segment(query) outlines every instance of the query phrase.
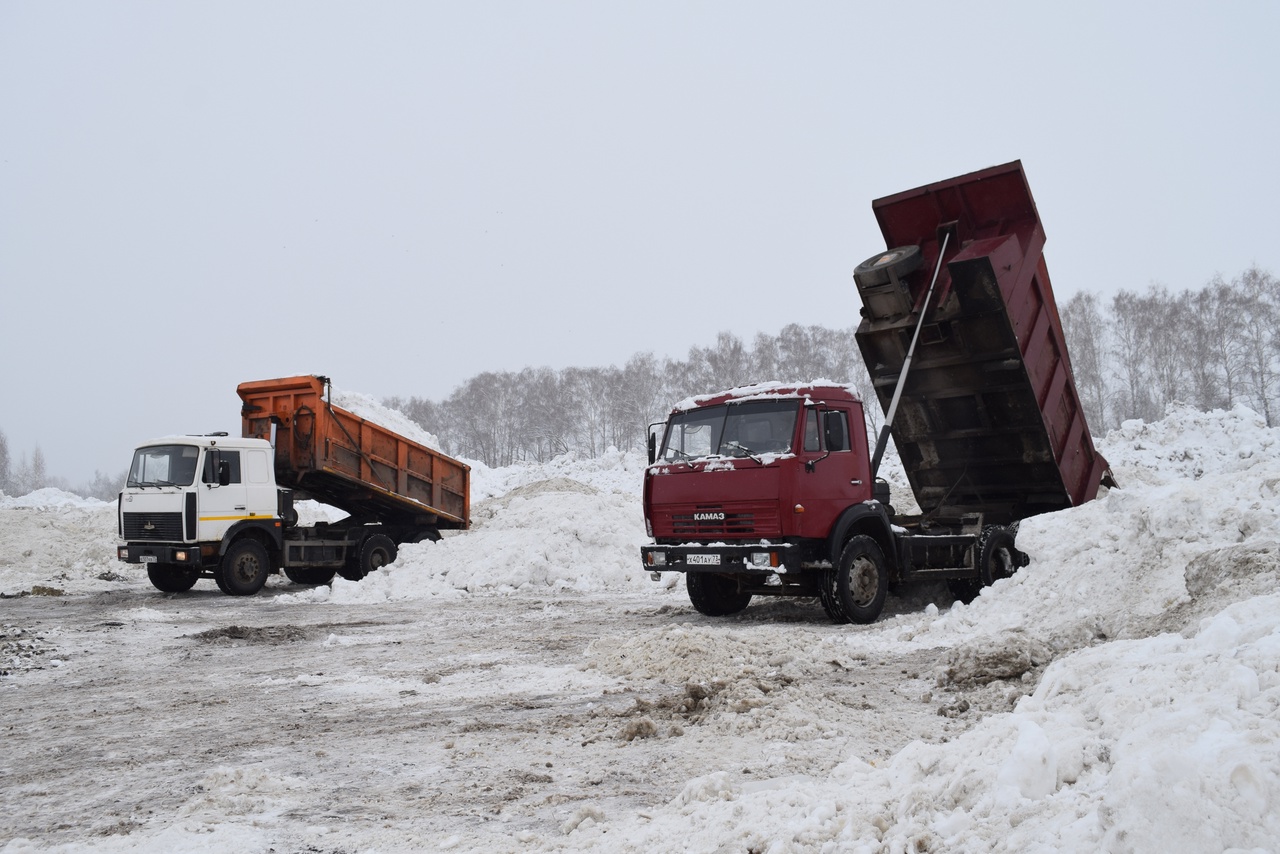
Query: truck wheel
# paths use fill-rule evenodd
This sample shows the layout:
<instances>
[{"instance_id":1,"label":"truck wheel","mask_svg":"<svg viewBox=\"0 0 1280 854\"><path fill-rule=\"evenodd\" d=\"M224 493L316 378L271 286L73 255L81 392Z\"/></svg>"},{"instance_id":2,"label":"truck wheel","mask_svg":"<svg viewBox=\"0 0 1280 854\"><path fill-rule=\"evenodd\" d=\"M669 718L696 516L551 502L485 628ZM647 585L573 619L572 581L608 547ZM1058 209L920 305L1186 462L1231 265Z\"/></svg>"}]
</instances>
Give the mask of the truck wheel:
<instances>
[{"instance_id":1,"label":"truck wheel","mask_svg":"<svg viewBox=\"0 0 1280 854\"><path fill-rule=\"evenodd\" d=\"M854 279L860 287L869 287L889 283L893 276L902 277L918 269L923 264L923 257L917 245L896 248L880 253L864 261L855 268Z\"/></svg>"},{"instance_id":2,"label":"truck wheel","mask_svg":"<svg viewBox=\"0 0 1280 854\"><path fill-rule=\"evenodd\" d=\"M307 585L321 585L328 584L334 577L335 571L331 569L308 567L294 567L284 569L284 573L293 583Z\"/></svg>"},{"instance_id":3,"label":"truck wheel","mask_svg":"<svg viewBox=\"0 0 1280 854\"><path fill-rule=\"evenodd\" d=\"M214 573L220 588L229 595L245 596L256 594L265 584L270 568L269 557L265 548L258 542L250 538L243 538L235 542L228 548Z\"/></svg>"},{"instance_id":4,"label":"truck wheel","mask_svg":"<svg viewBox=\"0 0 1280 854\"><path fill-rule=\"evenodd\" d=\"M358 581L370 573L394 562L398 554L395 542L383 534L374 534L365 539L361 546L354 562L349 561L339 573L347 580Z\"/></svg>"},{"instance_id":5,"label":"truck wheel","mask_svg":"<svg viewBox=\"0 0 1280 854\"><path fill-rule=\"evenodd\" d=\"M883 553L876 541L869 536L859 535L850 539L843 549L834 569L829 572L824 599L831 598L843 620L836 619L830 607L827 611L834 622L872 623L880 615L886 599L888 586L888 569Z\"/></svg>"},{"instance_id":6,"label":"truck wheel","mask_svg":"<svg viewBox=\"0 0 1280 854\"><path fill-rule=\"evenodd\" d=\"M983 530L978 547L980 578L983 586L989 586L999 579L1011 577L1018 566L1013 534L1007 528L1000 526L989 526Z\"/></svg>"},{"instance_id":7,"label":"truck wheel","mask_svg":"<svg viewBox=\"0 0 1280 854\"><path fill-rule=\"evenodd\" d=\"M150 582L157 589L164 592L173 593L186 592L192 588L200 576L200 570L168 564L149 564L147 570Z\"/></svg>"},{"instance_id":8,"label":"truck wheel","mask_svg":"<svg viewBox=\"0 0 1280 854\"><path fill-rule=\"evenodd\" d=\"M701 572L689 572L685 574L687 593L696 611L707 616L724 616L737 613L746 608L752 598L751 594L739 591L737 583L733 578Z\"/></svg>"}]
</instances>

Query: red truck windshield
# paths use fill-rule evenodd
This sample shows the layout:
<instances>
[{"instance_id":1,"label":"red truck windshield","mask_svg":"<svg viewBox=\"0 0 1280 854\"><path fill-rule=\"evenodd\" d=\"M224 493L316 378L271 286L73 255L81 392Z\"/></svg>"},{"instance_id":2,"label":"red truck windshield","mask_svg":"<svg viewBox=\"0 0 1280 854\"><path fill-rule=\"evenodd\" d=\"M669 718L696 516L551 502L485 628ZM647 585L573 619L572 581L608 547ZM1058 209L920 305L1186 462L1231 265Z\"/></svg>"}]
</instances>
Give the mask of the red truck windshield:
<instances>
[{"instance_id":1,"label":"red truck windshield","mask_svg":"<svg viewBox=\"0 0 1280 854\"><path fill-rule=\"evenodd\" d=\"M686 411L672 416L659 460L669 462L716 456L737 457L791 453L799 404L798 400L774 400L727 404Z\"/></svg>"}]
</instances>

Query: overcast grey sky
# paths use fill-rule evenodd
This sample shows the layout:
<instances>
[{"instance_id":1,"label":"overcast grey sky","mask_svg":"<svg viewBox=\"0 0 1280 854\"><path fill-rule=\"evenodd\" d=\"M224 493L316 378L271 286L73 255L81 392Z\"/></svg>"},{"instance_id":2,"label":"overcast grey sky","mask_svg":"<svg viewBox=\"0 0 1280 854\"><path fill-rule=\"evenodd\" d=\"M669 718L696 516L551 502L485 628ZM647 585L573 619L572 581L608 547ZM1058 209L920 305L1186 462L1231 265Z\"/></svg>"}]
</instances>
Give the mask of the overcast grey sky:
<instances>
[{"instance_id":1,"label":"overcast grey sky","mask_svg":"<svg viewBox=\"0 0 1280 854\"><path fill-rule=\"evenodd\" d=\"M136 441L165 433L239 429L237 382L296 373L324 373L351 392L441 398L478 371L619 364L639 350L677 357L729 330L747 340L790 323L852 326L858 314L851 269L883 246L870 209L872 198L1021 158L1047 231L1046 261L1060 303L1083 288L1106 294L1159 282L1179 291L1256 264L1279 274L1280 3L638 3L0 2L0 424L15 458L41 446L50 472L81 483L96 470L122 471Z\"/></svg>"}]
</instances>

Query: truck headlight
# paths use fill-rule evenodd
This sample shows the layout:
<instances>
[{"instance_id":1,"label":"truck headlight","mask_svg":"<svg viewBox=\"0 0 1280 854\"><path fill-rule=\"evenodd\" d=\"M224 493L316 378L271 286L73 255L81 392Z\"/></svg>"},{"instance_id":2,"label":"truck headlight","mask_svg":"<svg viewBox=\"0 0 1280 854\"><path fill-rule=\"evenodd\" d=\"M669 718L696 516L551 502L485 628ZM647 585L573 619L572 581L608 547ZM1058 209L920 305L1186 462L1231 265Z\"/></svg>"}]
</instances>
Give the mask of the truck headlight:
<instances>
[{"instance_id":1,"label":"truck headlight","mask_svg":"<svg viewBox=\"0 0 1280 854\"><path fill-rule=\"evenodd\" d=\"M648 564L651 566L665 566L667 563L667 558L665 552L648 552Z\"/></svg>"},{"instance_id":2,"label":"truck headlight","mask_svg":"<svg viewBox=\"0 0 1280 854\"><path fill-rule=\"evenodd\" d=\"M123 561L127 561L129 556L128 548L124 546L120 546L117 550L117 556L118 560Z\"/></svg>"},{"instance_id":3,"label":"truck headlight","mask_svg":"<svg viewBox=\"0 0 1280 854\"><path fill-rule=\"evenodd\" d=\"M175 560L178 562L188 562L188 552L184 550L179 551L175 552Z\"/></svg>"},{"instance_id":4,"label":"truck headlight","mask_svg":"<svg viewBox=\"0 0 1280 854\"><path fill-rule=\"evenodd\" d=\"M754 552L749 554L749 562L751 566L762 568L771 568L779 566L776 553L770 552Z\"/></svg>"}]
</instances>

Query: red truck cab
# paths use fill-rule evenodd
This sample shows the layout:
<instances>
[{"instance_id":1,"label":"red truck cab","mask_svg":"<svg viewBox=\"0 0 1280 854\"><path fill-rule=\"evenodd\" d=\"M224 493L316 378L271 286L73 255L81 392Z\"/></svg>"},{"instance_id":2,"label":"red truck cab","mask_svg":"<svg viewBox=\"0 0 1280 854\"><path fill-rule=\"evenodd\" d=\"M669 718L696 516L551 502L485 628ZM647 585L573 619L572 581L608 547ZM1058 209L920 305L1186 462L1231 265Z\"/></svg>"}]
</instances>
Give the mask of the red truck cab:
<instances>
[{"instance_id":1,"label":"red truck cab","mask_svg":"<svg viewBox=\"0 0 1280 854\"><path fill-rule=\"evenodd\" d=\"M703 611L731 613L752 594L819 595L815 576L802 570L831 565L833 542L841 543L855 524L868 528L889 552L891 545L887 484L872 482L862 401L851 388L828 384L790 385L770 382L687 400L676 405L668 419L660 445L654 443L644 482L643 504L647 528L655 543L642 548L643 559L650 570L684 570L695 604ZM710 579L733 576L737 596L699 596L698 586L718 583ZM720 605L709 600L729 599Z\"/></svg>"}]
</instances>

